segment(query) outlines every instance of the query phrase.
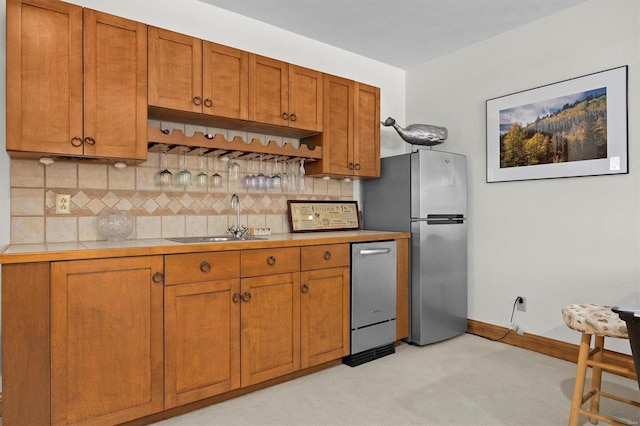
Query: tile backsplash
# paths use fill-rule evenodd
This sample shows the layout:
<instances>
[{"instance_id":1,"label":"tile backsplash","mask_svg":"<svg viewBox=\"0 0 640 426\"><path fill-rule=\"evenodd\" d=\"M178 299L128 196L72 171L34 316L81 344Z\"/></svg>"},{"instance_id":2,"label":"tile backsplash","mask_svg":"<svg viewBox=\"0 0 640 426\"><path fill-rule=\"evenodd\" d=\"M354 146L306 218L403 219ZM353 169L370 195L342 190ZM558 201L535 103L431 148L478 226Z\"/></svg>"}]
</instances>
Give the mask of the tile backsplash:
<instances>
[{"instance_id":1,"label":"tile backsplash","mask_svg":"<svg viewBox=\"0 0 640 426\"><path fill-rule=\"evenodd\" d=\"M305 190L267 189L245 189L243 177L255 170L258 161L237 160L240 165L240 180L229 182L225 163L212 157L205 157L205 168L210 175L217 171L223 178L223 187L184 187L176 186L160 187L156 178L160 168L159 154L151 152L146 162L138 166L119 169L112 165L79 161L57 161L47 167L34 160L11 159L11 195L11 244L74 242L100 240L96 231L96 218L104 208L115 208L129 211L134 220L134 229L129 239L159 238L224 234L229 226L236 224L235 210L230 208L231 195L237 192L241 201L241 225L252 227L270 227L273 233L288 232L287 199L348 200L353 199L353 183L350 181L305 177ZM57 194L71 195L71 214L56 214L55 203ZM178 154L167 154L168 168L175 176L179 170ZM199 158L195 155L187 155L187 166L195 176L199 170ZM273 169L273 160L269 160L267 171Z\"/></svg>"}]
</instances>

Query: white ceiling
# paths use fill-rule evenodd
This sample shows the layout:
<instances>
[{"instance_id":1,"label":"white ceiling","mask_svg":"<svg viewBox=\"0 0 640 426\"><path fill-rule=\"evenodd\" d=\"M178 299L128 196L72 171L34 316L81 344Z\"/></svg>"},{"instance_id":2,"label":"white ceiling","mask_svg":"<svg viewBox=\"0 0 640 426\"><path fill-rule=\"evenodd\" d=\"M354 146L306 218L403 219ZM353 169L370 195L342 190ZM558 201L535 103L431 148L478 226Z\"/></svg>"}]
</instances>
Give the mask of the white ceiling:
<instances>
[{"instance_id":1,"label":"white ceiling","mask_svg":"<svg viewBox=\"0 0 640 426\"><path fill-rule=\"evenodd\" d=\"M407 69L547 16L587 0L199 0L201 1L336 47L403 69Z\"/></svg>"}]
</instances>

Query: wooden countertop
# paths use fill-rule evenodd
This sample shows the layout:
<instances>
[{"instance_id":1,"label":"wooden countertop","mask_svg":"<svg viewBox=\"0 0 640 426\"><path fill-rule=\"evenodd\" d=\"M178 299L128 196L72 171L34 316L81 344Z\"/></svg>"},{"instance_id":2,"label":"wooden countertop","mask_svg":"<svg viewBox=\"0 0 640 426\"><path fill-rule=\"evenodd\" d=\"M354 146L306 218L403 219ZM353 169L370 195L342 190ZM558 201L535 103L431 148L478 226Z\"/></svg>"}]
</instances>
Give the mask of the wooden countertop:
<instances>
[{"instance_id":1,"label":"wooden countertop","mask_svg":"<svg viewBox=\"0 0 640 426\"><path fill-rule=\"evenodd\" d=\"M211 251L220 251L286 247L387 240L392 239L410 239L410 233L379 231L359 230L357 231L344 231L288 234L275 234L264 240L256 240L189 244L176 242L165 239L126 240L121 242L110 243L105 241L8 245L0 251L0 264L8 264L38 262L106 258L134 256L157 255Z\"/></svg>"}]
</instances>

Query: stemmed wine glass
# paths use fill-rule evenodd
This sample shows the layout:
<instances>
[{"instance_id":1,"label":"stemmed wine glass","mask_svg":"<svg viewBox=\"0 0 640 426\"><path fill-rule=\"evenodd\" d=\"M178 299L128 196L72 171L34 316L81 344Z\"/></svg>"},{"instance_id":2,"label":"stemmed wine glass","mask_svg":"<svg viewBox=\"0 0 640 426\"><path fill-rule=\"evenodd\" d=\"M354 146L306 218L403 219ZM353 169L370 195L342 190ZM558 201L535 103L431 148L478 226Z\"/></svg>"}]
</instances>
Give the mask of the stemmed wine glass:
<instances>
[{"instance_id":1,"label":"stemmed wine glass","mask_svg":"<svg viewBox=\"0 0 640 426\"><path fill-rule=\"evenodd\" d=\"M180 170L177 175L178 184L182 186L187 187L191 185L191 173L187 167L187 157L186 159L187 149L182 151Z\"/></svg>"},{"instance_id":2,"label":"stemmed wine glass","mask_svg":"<svg viewBox=\"0 0 640 426\"><path fill-rule=\"evenodd\" d=\"M173 175L171 171L169 171L167 167L166 150L163 150L160 154L160 166L161 170L159 173L159 184L164 187L171 186L173 182Z\"/></svg>"},{"instance_id":3,"label":"stemmed wine glass","mask_svg":"<svg viewBox=\"0 0 640 426\"><path fill-rule=\"evenodd\" d=\"M255 174L255 160L256 159L252 158L248 160L247 167L247 174L244 181L246 189L254 189L256 188L256 184L257 178Z\"/></svg>"},{"instance_id":4,"label":"stemmed wine glass","mask_svg":"<svg viewBox=\"0 0 640 426\"><path fill-rule=\"evenodd\" d=\"M208 179L209 177L207 172L205 172L204 167L204 157L201 153L199 156L199 172L196 176L196 186L198 187L202 187L206 188L208 185Z\"/></svg>"},{"instance_id":5,"label":"stemmed wine glass","mask_svg":"<svg viewBox=\"0 0 640 426\"><path fill-rule=\"evenodd\" d=\"M268 188L267 187L267 177L263 172L264 168L263 161L263 155L259 155L259 172L257 176L257 188L262 189Z\"/></svg>"},{"instance_id":6,"label":"stemmed wine glass","mask_svg":"<svg viewBox=\"0 0 640 426\"><path fill-rule=\"evenodd\" d=\"M234 159L236 158L231 158L228 163L227 165L228 173L228 177L229 181L235 181L239 180L240 174L240 168L239 163Z\"/></svg>"},{"instance_id":7,"label":"stemmed wine glass","mask_svg":"<svg viewBox=\"0 0 640 426\"><path fill-rule=\"evenodd\" d=\"M299 191L304 192L306 187L305 178L304 159L300 159L299 179Z\"/></svg>"},{"instance_id":8,"label":"stemmed wine glass","mask_svg":"<svg viewBox=\"0 0 640 426\"><path fill-rule=\"evenodd\" d=\"M270 186L274 189L280 189L282 185L282 179L279 173L279 169L278 158L276 155L274 158L274 173L271 177L270 180L271 184Z\"/></svg>"},{"instance_id":9,"label":"stemmed wine glass","mask_svg":"<svg viewBox=\"0 0 640 426\"><path fill-rule=\"evenodd\" d=\"M213 161L214 163L214 174L212 174L211 179L211 183L213 187L218 187L216 188L222 187L223 182L222 177L217 171L217 164L218 156L216 156Z\"/></svg>"},{"instance_id":10,"label":"stemmed wine glass","mask_svg":"<svg viewBox=\"0 0 640 426\"><path fill-rule=\"evenodd\" d=\"M297 192L297 183L298 177L296 171L296 163L294 159L292 162L288 163L289 172L287 174L289 182L288 183L288 187L291 192Z\"/></svg>"}]
</instances>

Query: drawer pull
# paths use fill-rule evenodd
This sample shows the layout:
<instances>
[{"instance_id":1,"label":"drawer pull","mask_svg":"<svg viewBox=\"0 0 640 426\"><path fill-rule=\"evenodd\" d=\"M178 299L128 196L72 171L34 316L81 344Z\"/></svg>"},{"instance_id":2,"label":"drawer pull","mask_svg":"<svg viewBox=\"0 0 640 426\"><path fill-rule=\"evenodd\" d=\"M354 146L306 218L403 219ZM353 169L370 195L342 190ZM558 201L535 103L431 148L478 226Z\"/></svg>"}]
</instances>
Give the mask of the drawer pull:
<instances>
[{"instance_id":1,"label":"drawer pull","mask_svg":"<svg viewBox=\"0 0 640 426\"><path fill-rule=\"evenodd\" d=\"M204 261L200 264L200 269L203 273L207 273L210 272L211 268L210 262Z\"/></svg>"},{"instance_id":2,"label":"drawer pull","mask_svg":"<svg viewBox=\"0 0 640 426\"><path fill-rule=\"evenodd\" d=\"M290 120L292 121L296 121L297 119L297 117L295 113L290 115Z\"/></svg>"},{"instance_id":3,"label":"drawer pull","mask_svg":"<svg viewBox=\"0 0 640 426\"><path fill-rule=\"evenodd\" d=\"M283 120L288 120L289 118L289 116L287 112L283 112L281 116Z\"/></svg>"},{"instance_id":4,"label":"drawer pull","mask_svg":"<svg viewBox=\"0 0 640 426\"><path fill-rule=\"evenodd\" d=\"M329 251L325 251L324 254L324 259L326 260L330 260L331 258L331 252Z\"/></svg>"},{"instance_id":5,"label":"drawer pull","mask_svg":"<svg viewBox=\"0 0 640 426\"><path fill-rule=\"evenodd\" d=\"M85 137L84 139L84 143L88 145L95 145L96 142L94 138L92 137Z\"/></svg>"},{"instance_id":6,"label":"drawer pull","mask_svg":"<svg viewBox=\"0 0 640 426\"><path fill-rule=\"evenodd\" d=\"M82 144L82 138L76 136L71 139L71 145L75 147L80 147Z\"/></svg>"},{"instance_id":7,"label":"drawer pull","mask_svg":"<svg viewBox=\"0 0 640 426\"><path fill-rule=\"evenodd\" d=\"M206 98L204 101L204 105L207 107L211 107L213 106L213 102L210 98Z\"/></svg>"},{"instance_id":8,"label":"drawer pull","mask_svg":"<svg viewBox=\"0 0 640 426\"><path fill-rule=\"evenodd\" d=\"M198 106L200 106L202 103L202 98L198 96L197 96L193 98L193 103Z\"/></svg>"},{"instance_id":9,"label":"drawer pull","mask_svg":"<svg viewBox=\"0 0 640 426\"><path fill-rule=\"evenodd\" d=\"M164 276L162 272L156 272L152 277L152 281L157 284L162 284L164 280Z\"/></svg>"},{"instance_id":10,"label":"drawer pull","mask_svg":"<svg viewBox=\"0 0 640 426\"><path fill-rule=\"evenodd\" d=\"M233 304L234 303L240 303L242 299L242 296L238 293L234 293L232 297Z\"/></svg>"},{"instance_id":11,"label":"drawer pull","mask_svg":"<svg viewBox=\"0 0 640 426\"><path fill-rule=\"evenodd\" d=\"M276 258L273 256L269 256L267 259L267 264L271 266L275 265L276 261Z\"/></svg>"},{"instance_id":12,"label":"drawer pull","mask_svg":"<svg viewBox=\"0 0 640 426\"><path fill-rule=\"evenodd\" d=\"M301 292L306 294L307 293L309 292L309 286L307 284L303 284L301 287Z\"/></svg>"},{"instance_id":13,"label":"drawer pull","mask_svg":"<svg viewBox=\"0 0 640 426\"><path fill-rule=\"evenodd\" d=\"M242 295L242 301L245 302L250 302L251 298L251 294L248 292L244 292Z\"/></svg>"}]
</instances>

